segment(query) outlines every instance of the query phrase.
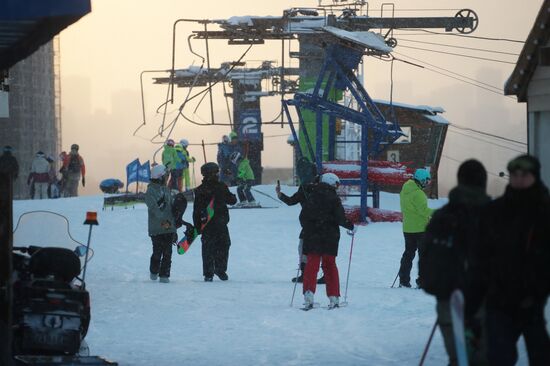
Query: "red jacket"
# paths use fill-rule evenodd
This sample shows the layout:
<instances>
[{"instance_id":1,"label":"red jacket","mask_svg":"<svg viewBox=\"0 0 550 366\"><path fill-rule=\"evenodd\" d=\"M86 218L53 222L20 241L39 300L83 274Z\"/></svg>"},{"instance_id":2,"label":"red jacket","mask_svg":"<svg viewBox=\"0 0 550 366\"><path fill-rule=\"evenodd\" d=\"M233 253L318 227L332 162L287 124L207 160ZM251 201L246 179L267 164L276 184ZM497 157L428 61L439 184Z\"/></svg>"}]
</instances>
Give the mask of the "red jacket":
<instances>
[{"instance_id":1,"label":"red jacket","mask_svg":"<svg viewBox=\"0 0 550 366\"><path fill-rule=\"evenodd\" d=\"M63 162L63 166L62 169L67 171L68 173L68 169L72 156L74 156L74 155L70 153L71 154L67 154ZM75 155L78 157L80 166L81 174L83 178L85 175L85 166L84 162L82 158L79 154Z\"/></svg>"}]
</instances>

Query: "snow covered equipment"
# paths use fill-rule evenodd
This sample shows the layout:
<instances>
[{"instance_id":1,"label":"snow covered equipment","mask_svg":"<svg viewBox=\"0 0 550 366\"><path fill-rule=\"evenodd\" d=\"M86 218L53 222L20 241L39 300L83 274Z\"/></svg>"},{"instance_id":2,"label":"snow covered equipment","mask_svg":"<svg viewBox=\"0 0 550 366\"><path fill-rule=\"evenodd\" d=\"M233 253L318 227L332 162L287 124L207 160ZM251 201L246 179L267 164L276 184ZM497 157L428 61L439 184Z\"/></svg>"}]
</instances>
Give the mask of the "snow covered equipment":
<instances>
[{"instance_id":1,"label":"snow covered equipment","mask_svg":"<svg viewBox=\"0 0 550 366\"><path fill-rule=\"evenodd\" d=\"M31 211L20 216L13 237L14 279L14 299L17 306L13 307L14 330L14 355L48 354L50 356L66 356L76 360L88 330L90 319L90 297L85 285L85 273L79 278L80 271L85 271L87 262L93 257L93 252L89 247L89 239L87 246L73 239L69 231L69 222L64 216L48 211ZM86 222L90 227L97 224L97 216L88 215Z\"/></svg>"},{"instance_id":2,"label":"snow covered equipment","mask_svg":"<svg viewBox=\"0 0 550 366\"><path fill-rule=\"evenodd\" d=\"M419 366L423 366L424 364L425 359L429 350L430 345L434 335L436 329L438 324L437 319L436 320L434 324L430 333L430 335L425 347L420 361Z\"/></svg>"},{"instance_id":3,"label":"snow covered equipment","mask_svg":"<svg viewBox=\"0 0 550 366\"><path fill-rule=\"evenodd\" d=\"M106 179L102 181L101 180L100 186L99 184L100 189L103 193L112 194L118 193L120 189L124 187L124 183L118 179L110 178L111 179Z\"/></svg>"},{"instance_id":4,"label":"snow covered equipment","mask_svg":"<svg viewBox=\"0 0 550 366\"><path fill-rule=\"evenodd\" d=\"M457 289L452 293L450 301L452 325L458 364L460 366L468 366L468 358L466 344L464 324L464 297L461 291Z\"/></svg>"}]
</instances>

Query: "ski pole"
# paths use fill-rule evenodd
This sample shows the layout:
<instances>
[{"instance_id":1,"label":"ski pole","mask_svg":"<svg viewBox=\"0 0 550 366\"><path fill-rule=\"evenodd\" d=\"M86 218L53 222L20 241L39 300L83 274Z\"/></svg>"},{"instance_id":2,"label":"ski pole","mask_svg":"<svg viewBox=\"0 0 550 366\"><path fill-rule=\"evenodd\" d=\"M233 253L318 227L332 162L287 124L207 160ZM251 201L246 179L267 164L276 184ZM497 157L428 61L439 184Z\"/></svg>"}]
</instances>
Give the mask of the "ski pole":
<instances>
[{"instance_id":1,"label":"ski pole","mask_svg":"<svg viewBox=\"0 0 550 366\"><path fill-rule=\"evenodd\" d=\"M346 282L344 300L344 302L347 302L347 296L349 280L351 263L353 250L355 233L353 233L352 238L350 252L348 267Z\"/></svg>"},{"instance_id":2,"label":"ski pole","mask_svg":"<svg viewBox=\"0 0 550 366\"><path fill-rule=\"evenodd\" d=\"M419 366L423 366L424 362L426 357L432 340L438 323L437 318L433 326L427 343L424 350L420 361Z\"/></svg>"},{"instance_id":3,"label":"ski pole","mask_svg":"<svg viewBox=\"0 0 550 366\"><path fill-rule=\"evenodd\" d=\"M396 282L399 275L399 272L398 272L391 286L391 288L394 288L394 286Z\"/></svg>"},{"instance_id":4,"label":"ski pole","mask_svg":"<svg viewBox=\"0 0 550 366\"><path fill-rule=\"evenodd\" d=\"M277 202L278 203L283 202L279 200L274 198L270 195L256 189L252 188L251 189L251 190L262 195L267 197Z\"/></svg>"},{"instance_id":5,"label":"ski pole","mask_svg":"<svg viewBox=\"0 0 550 366\"><path fill-rule=\"evenodd\" d=\"M296 282L295 280L293 291L291 300L290 305L291 308L293 305L293 301L295 296L296 286L297 288L298 279L300 268L301 267L298 267L296 277Z\"/></svg>"}]
</instances>

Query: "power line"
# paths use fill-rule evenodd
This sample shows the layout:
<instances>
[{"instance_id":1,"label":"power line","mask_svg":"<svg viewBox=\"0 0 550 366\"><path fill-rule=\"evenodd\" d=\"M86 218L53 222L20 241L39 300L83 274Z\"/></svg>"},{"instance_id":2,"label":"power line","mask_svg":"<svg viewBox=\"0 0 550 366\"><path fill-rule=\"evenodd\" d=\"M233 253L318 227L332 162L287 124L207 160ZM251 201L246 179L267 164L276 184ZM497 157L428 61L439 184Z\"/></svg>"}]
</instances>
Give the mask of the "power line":
<instances>
[{"instance_id":1,"label":"power line","mask_svg":"<svg viewBox=\"0 0 550 366\"><path fill-rule=\"evenodd\" d=\"M492 137L511 142L526 146L528 145L524 142L504 137L497 135L474 129L454 124L451 124L451 127L459 129L464 130L475 132L484 135Z\"/></svg>"},{"instance_id":2,"label":"power line","mask_svg":"<svg viewBox=\"0 0 550 366\"><path fill-rule=\"evenodd\" d=\"M458 159L451 157L445 154L442 154L442 158L443 157L459 164L463 164L461 163L465 162ZM501 178L502 178L501 176L495 173L486 170L488 174L489 174L496 177Z\"/></svg>"},{"instance_id":3,"label":"power line","mask_svg":"<svg viewBox=\"0 0 550 366\"><path fill-rule=\"evenodd\" d=\"M417 65L414 64L405 60L400 60L402 59L395 58L395 61L396 60L419 67L423 69L427 70L452 79L468 84L501 96L504 96L502 92L499 92L493 89L471 82L462 79L454 76L443 73L425 66ZM394 53L401 54L399 53L394 51ZM407 57L409 56L404 56Z\"/></svg>"},{"instance_id":4,"label":"power line","mask_svg":"<svg viewBox=\"0 0 550 366\"><path fill-rule=\"evenodd\" d=\"M432 42L421 41L402 38L397 39L401 41L411 42L425 44L433 45L452 48L463 49L478 51L483 52L499 54L515 56L519 56L519 54L515 53L501 51L491 50L479 48L462 46L445 44L442 43Z\"/></svg>"},{"instance_id":5,"label":"power line","mask_svg":"<svg viewBox=\"0 0 550 366\"><path fill-rule=\"evenodd\" d=\"M520 153L525 153L525 151L518 150L513 148L509 146L502 145L491 141L486 140L470 135L456 131L450 130L447 131L457 134L461 134L460 135L486 143L506 149Z\"/></svg>"},{"instance_id":6,"label":"power line","mask_svg":"<svg viewBox=\"0 0 550 366\"><path fill-rule=\"evenodd\" d=\"M424 29L416 29L412 28L410 29L398 29L401 31L412 31L423 32L435 35L455 36L458 37L475 39L484 40L497 41L501 41L524 44L526 42L524 41L506 38L487 37L483 36L474 36L462 34L450 33L446 33L436 32Z\"/></svg>"},{"instance_id":7,"label":"power line","mask_svg":"<svg viewBox=\"0 0 550 366\"><path fill-rule=\"evenodd\" d=\"M500 95L504 95L503 94L500 90L500 88L495 86L478 80L461 74L455 72L451 70L440 67L422 60L397 52L393 52L396 53L400 55L416 61L430 66L444 71L477 83L488 87L493 88L498 91Z\"/></svg>"},{"instance_id":8,"label":"power line","mask_svg":"<svg viewBox=\"0 0 550 366\"><path fill-rule=\"evenodd\" d=\"M434 50L425 48L409 46L400 45L399 47L407 48L411 49L420 50L436 53L456 56L461 57L481 60L514 65L517 63L513 62L507 61L488 58L470 55L466 55L462 54L443 51L438 50Z\"/></svg>"}]
</instances>

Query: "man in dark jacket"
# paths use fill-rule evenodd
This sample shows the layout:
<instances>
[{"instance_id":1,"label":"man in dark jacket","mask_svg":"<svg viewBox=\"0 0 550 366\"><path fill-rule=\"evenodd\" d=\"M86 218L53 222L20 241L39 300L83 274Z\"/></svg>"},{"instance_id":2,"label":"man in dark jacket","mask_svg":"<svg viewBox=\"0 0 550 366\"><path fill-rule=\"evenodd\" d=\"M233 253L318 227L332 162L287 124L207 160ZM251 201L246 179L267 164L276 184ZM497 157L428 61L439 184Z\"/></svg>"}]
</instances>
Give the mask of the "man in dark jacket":
<instances>
[{"instance_id":1,"label":"man in dark jacket","mask_svg":"<svg viewBox=\"0 0 550 366\"><path fill-rule=\"evenodd\" d=\"M233 205L238 202L236 196L230 192L227 186L219 181L219 166L215 163L212 162L204 164L201 168L201 173L204 177L201 185L195 189L195 194L193 218L195 227L202 236L202 249L203 269L204 281L212 282L214 273L223 281L228 280L227 269L229 250L231 243L228 229L229 217L227 205ZM213 215L210 214L208 207L213 202Z\"/></svg>"},{"instance_id":2,"label":"man in dark jacket","mask_svg":"<svg viewBox=\"0 0 550 366\"><path fill-rule=\"evenodd\" d=\"M481 223L480 244L476 253L478 262L473 263L473 268L478 274L472 288L472 300L466 303L466 313L471 313L477 309L484 298L486 303L486 324L488 341L488 356L490 364L502 366L515 365L517 358L516 344L522 334L524 336L530 365L550 365L550 340L545 325L544 310L550 290L550 196L540 177L540 163L536 158L528 155L522 155L509 162L508 167L510 179L504 195L491 203L483 214Z\"/></svg>"},{"instance_id":3,"label":"man in dark jacket","mask_svg":"<svg viewBox=\"0 0 550 366\"><path fill-rule=\"evenodd\" d=\"M11 146L5 146L3 149L3 153L0 157L0 172L10 175L12 178L12 180L16 180L18 176L19 171L19 167L18 163L16 159L13 155Z\"/></svg>"},{"instance_id":4,"label":"man in dark jacket","mask_svg":"<svg viewBox=\"0 0 550 366\"><path fill-rule=\"evenodd\" d=\"M339 287L339 277L335 259L337 255L340 236L340 226L347 228L351 236L355 232L354 225L346 217L341 201L336 192L339 182L338 177L332 173L326 173L321 176L321 182L313 188L303 207L300 218L303 229L303 253L308 256L304 274L303 289L306 308L313 308L313 297L316 289L317 277L321 260L326 283L326 291L330 301L329 308L338 307L340 294Z\"/></svg>"},{"instance_id":5,"label":"man in dark jacket","mask_svg":"<svg viewBox=\"0 0 550 366\"><path fill-rule=\"evenodd\" d=\"M458 366L457 354L455 348L450 310L450 295L456 288L465 292L468 283L467 272L471 259L471 254L477 244L477 240L479 233L479 225L482 208L489 203L490 199L486 193L487 173L482 164L476 160L469 160L461 164L458 171L458 186L451 190L448 204L436 211L426 229L423 245L424 250L420 253L419 264L419 274L422 279L423 289L428 293L436 296L437 302L436 308L438 319L438 324L443 337L446 350L449 357L449 366ZM473 358L471 364L479 364ZM481 355L475 359L484 357Z\"/></svg>"},{"instance_id":6,"label":"man in dark jacket","mask_svg":"<svg viewBox=\"0 0 550 366\"><path fill-rule=\"evenodd\" d=\"M315 165L305 158L301 158L298 162L298 175L300 179L300 185L297 192L290 197L282 192L279 183L276 185L276 193L279 199L284 203L289 206L300 204L302 208L312 190L318 182L317 170ZM303 227L299 236L298 255L299 253L299 264L301 273L296 277L292 279L292 282L296 282L303 283L303 274L307 260L307 256L303 254ZM317 284L325 284L324 276L317 280Z\"/></svg>"}]
</instances>

